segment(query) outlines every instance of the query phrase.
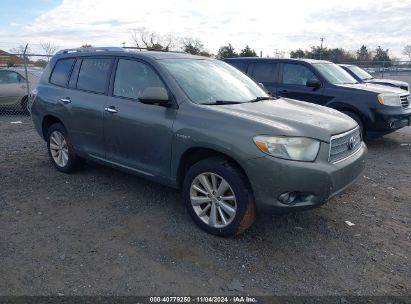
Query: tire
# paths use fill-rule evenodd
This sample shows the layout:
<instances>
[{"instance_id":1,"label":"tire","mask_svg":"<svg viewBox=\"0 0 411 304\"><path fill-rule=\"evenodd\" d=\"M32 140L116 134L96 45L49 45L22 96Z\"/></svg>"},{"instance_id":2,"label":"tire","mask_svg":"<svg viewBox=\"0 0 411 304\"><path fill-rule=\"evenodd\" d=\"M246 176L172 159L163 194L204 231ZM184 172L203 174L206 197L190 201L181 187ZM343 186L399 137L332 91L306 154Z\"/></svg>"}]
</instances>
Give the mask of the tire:
<instances>
[{"instance_id":1,"label":"tire","mask_svg":"<svg viewBox=\"0 0 411 304\"><path fill-rule=\"evenodd\" d=\"M55 123L48 128L47 139L47 147L49 156L52 162L58 171L66 173L70 173L77 170L84 164L84 160L76 155L69 136L63 124L59 123Z\"/></svg>"},{"instance_id":2,"label":"tire","mask_svg":"<svg viewBox=\"0 0 411 304\"><path fill-rule=\"evenodd\" d=\"M256 214L255 205L253 195L246 176L234 165L225 159L220 157L214 157L199 161L189 168L183 183L182 194L184 203L191 217L198 226L207 232L219 236L226 237L230 237L238 235L242 233L252 225L255 220ZM203 177L207 179L210 191L207 192ZM223 180L229 185L223 187ZM201 190L201 192L194 189L196 188ZM215 216L212 216L213 209Z\"/></svg>"},{"instance_id":3,"label":"tire","mask_svg":"<svg viewBox=\"0 0 411 304\"><path fill-rule=\"evenodd\" d=\"M355 120L359 126L360 130L360 132L362 140L364 140L365 132L364 126L362 121L359 117L359 116L352 112L348 111L340 111Z\"/></svg>"},{"instance_id":4,"label":"tire","mask_svg":"<svg viewBox=\"0 0 411 304\"><path fill-rule=\"evenodd\" d=\"M26 115L30 115L30 110L28 108L29 104L28 103L28 99L26 95L22 100L21 103L21 109L23 110L23 114Z\"/></svg>"}]
</instances>

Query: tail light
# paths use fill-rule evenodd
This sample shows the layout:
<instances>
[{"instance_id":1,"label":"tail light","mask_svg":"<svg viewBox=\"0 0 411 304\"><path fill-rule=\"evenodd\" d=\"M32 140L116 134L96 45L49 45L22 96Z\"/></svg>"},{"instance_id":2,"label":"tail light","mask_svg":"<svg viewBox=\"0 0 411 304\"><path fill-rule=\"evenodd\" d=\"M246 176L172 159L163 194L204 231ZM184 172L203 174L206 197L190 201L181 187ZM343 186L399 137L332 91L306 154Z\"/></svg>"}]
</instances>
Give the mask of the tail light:
<instances>
[{"instance_id":1,"label":"tail light","mask_svg":"<svg viewBox=\"0 0 411 304\"><path fill-rule=\"evenodd\" d=\"M30 95L31 105L34 104L35 101L37 97L38 91L39 90L36 89L32 90L32 91Z\"/></svg>"}]
</instances>

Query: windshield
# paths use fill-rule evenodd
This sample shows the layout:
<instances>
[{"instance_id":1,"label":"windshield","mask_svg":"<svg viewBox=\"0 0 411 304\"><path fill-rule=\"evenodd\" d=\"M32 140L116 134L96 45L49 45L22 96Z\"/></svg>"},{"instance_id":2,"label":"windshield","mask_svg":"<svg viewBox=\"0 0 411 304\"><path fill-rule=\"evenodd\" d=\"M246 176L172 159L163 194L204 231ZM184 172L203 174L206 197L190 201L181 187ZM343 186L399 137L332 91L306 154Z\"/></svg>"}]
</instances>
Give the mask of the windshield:
<instances>
[{"instance_id":1,"label":"windshield","mask_svg":"<svg viewBox=\"0 0 411 304\"><path fill-rule=\"evenodd\" d=\"M350 70L361 79L364 80L371 79L374 77L368 73L364 70L357 66L348 66L347 68Z\"/></svg>"},{"instance_id":2,"label":"windshield","mask_svg":"<svg viewBox=\"0 0 411 304\"><path fill-rule=\"evenodd\" d=\"M347 72L344 69L337 65L333 63L315 63L314 66L326 80L333 84L353 84L358 82Z\"/></svg>"},{"instance_id":3,"label":"windshield","mask_svg":"<svg viewBox=\"0 0 411 304\"><path fill-rule=\"evenodd\" d=\"M200 104L221 104L225 102L230 103L238 103L249 102L259 97L269 97L265 91L257 84L248 77L230 65L218 60L188 59L164 59L159 61L172 75L191 100L195 103Z\"/></svg>"}]
</instances>

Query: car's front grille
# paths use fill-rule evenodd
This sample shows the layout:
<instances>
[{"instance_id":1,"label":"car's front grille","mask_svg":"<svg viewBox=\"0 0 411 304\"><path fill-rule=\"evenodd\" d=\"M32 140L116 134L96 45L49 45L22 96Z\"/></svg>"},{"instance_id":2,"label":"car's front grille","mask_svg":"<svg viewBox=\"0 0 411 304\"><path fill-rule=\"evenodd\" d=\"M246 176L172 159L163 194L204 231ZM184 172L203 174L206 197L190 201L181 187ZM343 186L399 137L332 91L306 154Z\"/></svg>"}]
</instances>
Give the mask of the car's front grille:
<instances>
[{"instance_id":1,"label":"car's front grille","mask_svg":"<svg viewBox=\"0 0 411 304\"><path fill-rule=\"evenodd\" d=\"M362 141L359 128L358 126L356 129L340 134L332 136L331 137L330 145L329 162L334 163L338 162L349 157L357 151L361 147Z\"/></svg>"},{"instance_id":2,"label":"car's front grille","mask_svg":"<svg viewBox=\"0 0 411 304\"><path fill-rule=\"evenodd\" d=\"M411 94L407 94L409 95L404 95L400 96L401 102L402 107L404 108L408 108L410 106Z\"/></svg>"}]
</instances>

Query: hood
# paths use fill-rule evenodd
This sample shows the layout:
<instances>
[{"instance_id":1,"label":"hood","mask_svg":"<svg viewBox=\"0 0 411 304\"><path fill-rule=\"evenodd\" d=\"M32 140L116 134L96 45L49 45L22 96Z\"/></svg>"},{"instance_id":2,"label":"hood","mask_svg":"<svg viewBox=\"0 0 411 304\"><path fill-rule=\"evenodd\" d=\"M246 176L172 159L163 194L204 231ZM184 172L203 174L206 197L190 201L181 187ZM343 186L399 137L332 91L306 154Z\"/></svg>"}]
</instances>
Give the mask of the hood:
<instances>
[{"instance_id":1,"label":"hood","mask_svg":"<svg viewBox=\"0 0 411 304\"><path fill-rule=\"evenodd\" d=\"M389 84L394 85L399 87L400 86L404 86L408 87L409 85L407 82L403 81L396 80L390 79L368 79L370 80L365 80L366 83L381 84Z\"/></svg>"},{"instance_id":2,"label":"hood","mask_svg":"<svg viewBox=\"0 0 411 304\"><path fill-rule=\"evenodd\" d=\"M357 126L356 122L341 112L325 107L305 102L285 98L281 98L276 100L269 100L252 103L247 103L227 105L210 106L215 109L237 117L241 117L250 121L270 127L264 130L266 134L309 137L321 140L329 143L331 135L342 133L352 129Z\"/></svg>"},{"instance_id":3,"label":"hood","mask_svg":"<svg viewBox=\"0 0 411 304\"><path fill-rule=\"evenodd\" d=\"M406 91L396 87L391 87L377 84L369 83L358 83L354 84L340 84L336 86L341 87L352 89L363 91L377 93L375 94L388 93L393 93L404 94Z\"/></svg>"}]
</instances>

